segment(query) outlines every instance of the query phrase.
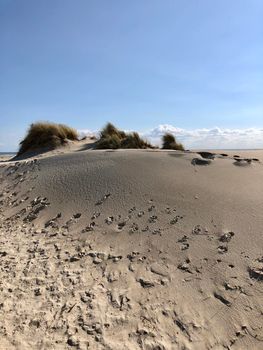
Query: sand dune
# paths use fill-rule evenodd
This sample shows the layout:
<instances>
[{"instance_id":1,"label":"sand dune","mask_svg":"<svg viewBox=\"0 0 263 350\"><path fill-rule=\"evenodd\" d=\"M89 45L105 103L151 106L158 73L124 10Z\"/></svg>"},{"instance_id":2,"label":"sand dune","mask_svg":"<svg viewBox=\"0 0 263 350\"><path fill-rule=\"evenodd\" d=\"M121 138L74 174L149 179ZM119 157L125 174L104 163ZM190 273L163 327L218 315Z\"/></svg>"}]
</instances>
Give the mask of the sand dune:
<instances>
[{"instance_id":1,"label":"sand dune","mask_svg":"<svg viewBox=\"0 0 263 350\"><path fill-rule=\"evenodd\" d=\"M263 213L263 152L237 153L218 151L214 156L189 152L146 150L93 151L83 148L48 154L43 157L0 163L0 275L1 279L0 322L1 349L110 349L115 350L138 349L156 350L197 349L263 349L263 246L262 241Z\"/></svg>"}]
</instances>

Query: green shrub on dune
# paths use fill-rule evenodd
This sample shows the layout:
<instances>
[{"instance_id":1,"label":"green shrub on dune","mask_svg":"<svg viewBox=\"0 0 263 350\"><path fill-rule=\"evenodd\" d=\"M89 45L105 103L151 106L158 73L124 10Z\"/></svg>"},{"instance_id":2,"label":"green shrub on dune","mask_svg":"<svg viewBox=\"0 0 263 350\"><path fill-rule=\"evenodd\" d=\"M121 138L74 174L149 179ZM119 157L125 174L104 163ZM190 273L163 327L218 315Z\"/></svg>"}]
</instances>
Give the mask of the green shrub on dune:
<instances>
[{"instance_id":1,"label":"green shrub on dune","mask_svg":"<svg viewBox=\"0 0 263 350\"><path fill-rule=\"evenodd\" d=\"M179 150L184 151L184 146L180 143L176 141L176 139L173 134L169 133L165 133L162 138L163 145L162 146L163 149Z\"/></svg>"},{"instance_id":2,"label":"green shrub on dune","mask_svg":"<svg viewBox=\"0 0 263 350\"><path fill-rule=\"evenodd\" d=\"M97 149L116 149L120 148L127 149L139 149L154 148L151 144L141 138L137 132L125 133L124 131L117 129L113 124L109 123L101 130L99 139L95 145Z\"/></svg>"},{"instance_id":3,"label":"green shrub on dune","mask_svg":"<svg viewBox=\"0 0 263 350\"><path fill-rule=\"evenodd\" d=\"M68 140L78 140L78 135L76 130L66 125L47 122L38 122L30 125L29 129L26 136L20 143L20 147L17 155L20 155L24 153L29 151L33 151L44 148L53 149L64 144Z\"/></svg>"}]
</instances>

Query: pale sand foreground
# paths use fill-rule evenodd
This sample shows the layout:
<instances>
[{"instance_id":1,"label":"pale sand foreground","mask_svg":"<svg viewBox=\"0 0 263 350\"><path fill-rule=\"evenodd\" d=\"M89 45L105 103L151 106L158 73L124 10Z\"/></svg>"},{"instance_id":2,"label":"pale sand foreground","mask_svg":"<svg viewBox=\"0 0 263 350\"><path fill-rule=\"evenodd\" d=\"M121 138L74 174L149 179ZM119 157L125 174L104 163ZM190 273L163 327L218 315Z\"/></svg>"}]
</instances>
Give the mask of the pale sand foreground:
<instances>
[{"instance_id":1,"label":"pale sand foreground","mask_svg":"<svg viewBox=\"0 0 263 350\"><path fill-rule=\"evenodd\" d=\"M87 150L42 157L42 159L0 164L0 349L110 349L115 350L138 349L156 350L197 349L263 349L263 245L262 241L263 215L263 152L254 152L252 156L262 161L236 162L231 157L215 158L208 166L192 165L192 159L200 155L170 151L99 151Z\"/></svg>"}]
</instances>

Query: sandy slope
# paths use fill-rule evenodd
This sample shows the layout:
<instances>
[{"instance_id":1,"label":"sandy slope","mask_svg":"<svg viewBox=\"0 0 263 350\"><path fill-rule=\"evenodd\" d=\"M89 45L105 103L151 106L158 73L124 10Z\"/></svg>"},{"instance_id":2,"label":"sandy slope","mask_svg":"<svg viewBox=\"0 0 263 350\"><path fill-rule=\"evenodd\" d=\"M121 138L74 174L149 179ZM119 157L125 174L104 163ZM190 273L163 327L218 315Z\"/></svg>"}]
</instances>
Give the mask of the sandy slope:
<instances>
[{"instance_id":1,"label":"sandy slope","mask_svg":"<svg viewBox=\"0 0 263 350\"><path fill-rule=\"evenodd\" d=\"M64 154L0 165L0 278L0 348L7 349L145 349L150 350L201 349L263 349L263 247L262 238L263 216L263 166L261 161L237 161L230 157L217 157L207 165L193 165L193 158L203 159L197 154L172 151L111 151L75 150ZM263 161L262 152L255 152L249 156Z\"/></svg>"}]
</instances>

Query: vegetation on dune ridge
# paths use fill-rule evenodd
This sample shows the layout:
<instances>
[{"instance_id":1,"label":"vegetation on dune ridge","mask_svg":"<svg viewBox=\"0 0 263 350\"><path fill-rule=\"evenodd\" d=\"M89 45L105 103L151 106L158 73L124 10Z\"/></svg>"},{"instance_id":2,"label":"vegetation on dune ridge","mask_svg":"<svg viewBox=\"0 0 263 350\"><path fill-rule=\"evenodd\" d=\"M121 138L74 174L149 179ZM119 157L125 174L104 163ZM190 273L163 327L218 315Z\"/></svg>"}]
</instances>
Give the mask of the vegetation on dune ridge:
<instances>
[{"instance_id":1,"label":"vegetation on dune ridge","mask_svg":"<svg viewBox=\"0 0 263 350\"><path fill-rule=\"evenodd\" d=\"M75 129L63 124L59 124L48 122L38 122L30 125L30 126L24 139L20 143L19 150L17 154L18 156L30 151L44 150L45 151L54 149L64 144L69 140L78 140L78 134ZM101 130L99 138L95 139L94 148L97 149L145 149L149 148L153 149L156 148L147 141L140 137L139 133L135 132L126 133L125 131L120 130L110 123L107 123L105 127ZM162 136L162 149L181 150L183 152L184 148L181 143L177 142L173 134L167 133Z\"/></svg>"},{"instance_id":2,"label":"vegetation on dune ridge","mask_svg":"<svg viewBox=\"0 0 263 350\"><path fill-rule=\"evenodd\" d=\"M117 129L113 124L109 123L101 130L99 139L95 145L97 149L116 149L120 148L127 149L138 149L155 148L151 144L141 138L137 132L125 133L124 131Z\"/></svg>"},{"instance_id":3,"label":"vegetation on dune ridge","mask_svg":"<svg viewBox=\"0 0 263 350\"><path fill-rule=\"evenodd\" d=\"M173 134L169 133L165 133L162 138L163 145L162 146L163 149L179 150L184 151L184 146L180 143L176 141L176 139Z\"/></svg>"},{"instance_id":4,"label":"vegetation on dune ridge","mask_svg":"<svg viewBox=\"0 0 263 350\"><path fill-rule=\"evenodd\" d=\"M38 149L45 148L53 149L64 144L68 140L78 140L78 135L76 130L66 125L47 122L38 122L30 125L27 133L25 138L20 142L20 147L17 155L20 155L24 153L29 151L33 151Z\"/></svg>"}]
</instances>

